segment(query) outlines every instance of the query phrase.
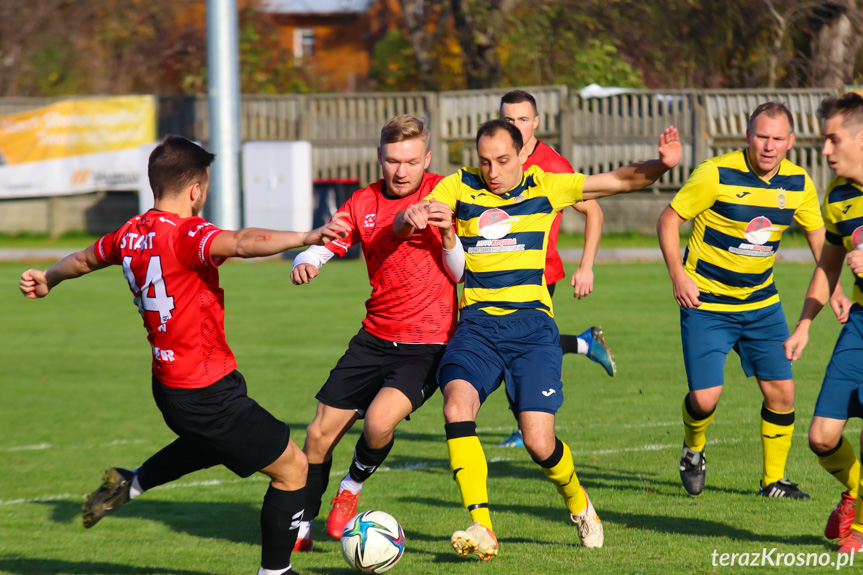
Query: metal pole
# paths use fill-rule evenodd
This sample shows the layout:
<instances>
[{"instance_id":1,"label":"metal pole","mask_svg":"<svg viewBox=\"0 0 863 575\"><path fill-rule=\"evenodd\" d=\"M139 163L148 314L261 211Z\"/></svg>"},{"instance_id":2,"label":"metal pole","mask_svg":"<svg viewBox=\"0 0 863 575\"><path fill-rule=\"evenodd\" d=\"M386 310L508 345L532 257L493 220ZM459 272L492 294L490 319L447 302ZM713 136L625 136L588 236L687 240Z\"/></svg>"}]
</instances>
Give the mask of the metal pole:
<instances>
[{"instance_id":1,"label":"metal pole","mask_svg":"<svg viewBox=\"0 0 863 575\"><path fill-rule=\"evenodd\" d=\"M238 23L236 0L207 0L207 55L210 132L210 151L216 154L217 158L211 169L210 186L208 205L208 217L217 226L224 229L239 229L241 225L240 178L240 113Z\"/></svg>"}]
</instances>

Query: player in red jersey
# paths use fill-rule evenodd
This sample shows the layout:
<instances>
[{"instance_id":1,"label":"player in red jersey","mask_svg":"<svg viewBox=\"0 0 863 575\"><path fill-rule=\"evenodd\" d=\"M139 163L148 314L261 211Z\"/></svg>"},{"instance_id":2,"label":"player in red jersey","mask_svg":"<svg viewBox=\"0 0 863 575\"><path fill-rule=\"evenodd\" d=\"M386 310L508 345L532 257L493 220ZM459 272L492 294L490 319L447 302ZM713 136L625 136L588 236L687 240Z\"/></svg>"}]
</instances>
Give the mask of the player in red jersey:
<instances>
[{"instance_id":1,"label":"player in red jersey","mask_svg":"<svg viewBox=\"0 0 863 575\"><path fill-rule=\"evenodd\" d=\"M19 287L26 298L44 298L58 283L113 265L121 265L146 329L153 356L152 392L167 424L179 437L134 470L111 468L103 474L103 484L86 499L82 516L85 528L90 528L106 515L149 489L177 479L189 473L221 464L243 478L260 471L271 479L261 510L262 556L259 575L292 575L291 554L305 498L307 458L290 437L290 429L246 395L246 383L226 342L224 330L224 300L217 267L229 257L250 258L277 254L297 246L328 242L349 232L339 213L327 225L307 233L249 229L237 231L221 230L198 216L206 200L209 183L209 167L215 156L184 137L168 136L150 155L148 173L156 205L82 251L72 253L46 271L31 269L22 274Z\"/></svg>"},{"instance_id":2,"label":"player in red jersey","mask_svg":"<svg viewBox=\"0 0 863 575\"><path fill-rule=\"evenodd\" d=\"M575 173L567 160L548 145L537 138L536 133L539 123L535 98L530 93L520 90L513 90L504 95L500 102L500 117L518 128L522 135L528 157L523 169L536 165L544 171L552 173ZM570 283L574 290L574 297L581 299L592 293L594 276L592 269L600 243L603 220L603 211L595 199L575 204L571 207L585 216L585 240L581 262L573 274ZM594 362L600 364L612 378L617 373L614 357L605 341L604 333L599 326L592 326L579 335L560 335L560 345L564 353L576 353L585 355ZM556 282L566 278L562 260L557 250L558 235L562 219L562 212L558 212L549 234L546 258L545 276L550 294L554 294ZM507 447L524 447L521 431L517 429L498 446Z\"/></svg>"},{"instance_id":3,"label":"player in red jersey","mask_svg":"<svg viewBox=\"0 0 863 575\"><path fill-rule=\"evenodd\" d=\"M394 428L428 399L437 388L436 371L446 343L454 331L457 309L455 285L441 269L442 244L440 228L431 226L409 242L394 236L392 226L395 216L428 194L442 177L424 172L432 159L428 146L430 134L423 122L411 116L397 116L383 126L378 155L384 178L354 193L340 209L353 230L349 236L322 247L312 247L295 258L291 281L296 284L307 284L334 254L344 255L353 244L360 243L364 252L372 292L366 303L367 313L361 328L317 395L319 402L315 418L308 427L304 449L309 462L306 510L295 550L312 549L312 520L317 516L328 481L334 447L358 419L364 417L363 430L357 442L348 474L343 478L327 520L327 533L339 540L346 522L356 514L357 501L364 482L383 463L394 443Z\"/></svg>"}]
</instances>

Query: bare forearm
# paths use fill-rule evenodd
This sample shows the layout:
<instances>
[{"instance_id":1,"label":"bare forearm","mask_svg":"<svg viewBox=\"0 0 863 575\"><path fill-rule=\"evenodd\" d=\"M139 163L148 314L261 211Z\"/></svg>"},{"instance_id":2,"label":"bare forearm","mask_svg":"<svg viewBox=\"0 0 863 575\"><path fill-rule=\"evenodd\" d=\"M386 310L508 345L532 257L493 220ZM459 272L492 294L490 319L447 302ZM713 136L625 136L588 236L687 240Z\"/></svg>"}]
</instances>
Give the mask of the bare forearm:
<instances>
[{"instance_id":1,"label":"bare forearm","mask_svg":"<svg viewBox=\"0 0 863 575\"><path fill-rule=\"evenodd\" d=\"M48 287L52 288L63 281L79 277L105 267L109 264L100 263L96 258L94 249L92 246L87 249L70 254L54 265L45 272Z\"/></svg>"},{"instance_id":2,"label":"bare forearm","mask_svg":"<svg viewBox=\"0 0 863 575\"><path fill-rule=\"evenodd\" d=\"M673 278L685 272L684 271L680 250L680 237L679 226L666 211L660 219L657 225L657 232L661 250L670 276Z\"/></svg>"},{"instance_id":3,"label":"bare forearm","mask_svg":"<svg viewBox=\"0 0 863 575\"><path fill-rule=\"evenodd\" d=\"M236 243L234 256L244 258L264 257L278 254L290 249L307 245L307 232L282 231L254 228L247 228L236 232Z\"/></svg>"},{"instance_id":4,"label":"bare forearm","mask_svg":"<svg viewBox=\"0 0 863 575\"><path fill-rule=\"evenodd\" d=\"M583 207L589 206L589 208L585 213L584 247L580 267L591 270L597 255L601 240L604 218L603 211L597 202L584 202L576 205Z\"/></svg>"}]
</instances>

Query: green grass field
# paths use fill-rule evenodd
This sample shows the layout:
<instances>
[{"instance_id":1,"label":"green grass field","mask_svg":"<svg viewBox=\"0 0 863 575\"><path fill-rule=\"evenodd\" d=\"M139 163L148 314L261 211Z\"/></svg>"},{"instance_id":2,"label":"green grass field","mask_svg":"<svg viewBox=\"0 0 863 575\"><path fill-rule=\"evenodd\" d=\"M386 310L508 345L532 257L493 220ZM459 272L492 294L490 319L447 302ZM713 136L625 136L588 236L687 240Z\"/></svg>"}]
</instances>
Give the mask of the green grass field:
<instances>
[{"instance_id":1,"label":"green grass field","mask_svg":"<svg viewBox=\"0 0 863 575\"><path fill-rule=\"evenodd\" d=\"M558 416L558 434L571 446L580 478L589 491L606 529L604 549L583 549L556 492L524 450L495 447L515 427L500 390L487 401L478 418L479 432L489 463L491 510L501 545L500 556L487 564L457 556L449 547L449 534L470 524L448 467L439 394L397 430L396 444L384 468L366 484L359 508L385 510L399 519L406 532L407 550L392 574L424 574L821 573L836 567L722 567L711 554L757 552L829 554L834 561L836 546L822 537L824 521L839 497L839 484L820 468L806 445L807 427L826 363L839 329L826 310L813 327L813 342L795 368L798 391L797 424L787 474L813 496L810 502L764 500L754 495L761 473L759 429L760 395L754 380L745 380L734 355L727 365L725 394L709 433L707 489L700 499L688 499L680 484L677 467L682 437L680 410L686 386L679 339L678 314L663 264L597 264L595 292L584 301L573 300L560 285L554 301L561 333L576 333L601 323L615 353L620 373L613 379L582 356L564 358L565 403ZM135 467L173 438L150 397L149 349L120 269L107 270L62 285L44 301L27 301L17 292L17 278L27 263L0 263L3 366L0 418L0 574L242 575L255 573L259 562L259 506L267 485L262 475L242 481L220 467L200 472L147 493L88 531L80 525L80 506L107 466ZM291 286L289 261L231 262L221 268L226 293L228 338L254 398L291 425L293 437L301 444L315 409L314 395L360 325L369 288L362 261L332 262L312 286ZM348 575L337 544L327 539L319 517L314 552L294 556L294 567L302 574ZM810 265L780 264L775 273L790 324L797 318L811 271ZM350 461L358 429L348 434L337 450L323 513ZM855 420L846 435L856 446L861 424Z\"/></svg>"}]
</instances>

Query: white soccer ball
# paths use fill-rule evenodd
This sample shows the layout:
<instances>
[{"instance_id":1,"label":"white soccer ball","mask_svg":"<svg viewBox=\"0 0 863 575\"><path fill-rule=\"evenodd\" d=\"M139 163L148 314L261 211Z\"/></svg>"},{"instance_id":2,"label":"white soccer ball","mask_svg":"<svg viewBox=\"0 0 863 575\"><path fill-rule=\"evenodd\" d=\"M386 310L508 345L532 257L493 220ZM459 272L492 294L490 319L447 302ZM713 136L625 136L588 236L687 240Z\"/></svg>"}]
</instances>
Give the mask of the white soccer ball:
<instances>
[{"instance_id":1,"label":"white soccer ball","mask_svg":"<svg viewBox=\"0 0 863 575\"><path fill-rule=\"evenodd\" d=\"M361 572L368 573L382 573L389 570L401 559L405 546L405 539L403 531L398 522L390 515L382 511L374 510L361 513L349 520L344 529L341 540L341 547L344 558L348 564Z\"/></svg>"}]
</instances>

